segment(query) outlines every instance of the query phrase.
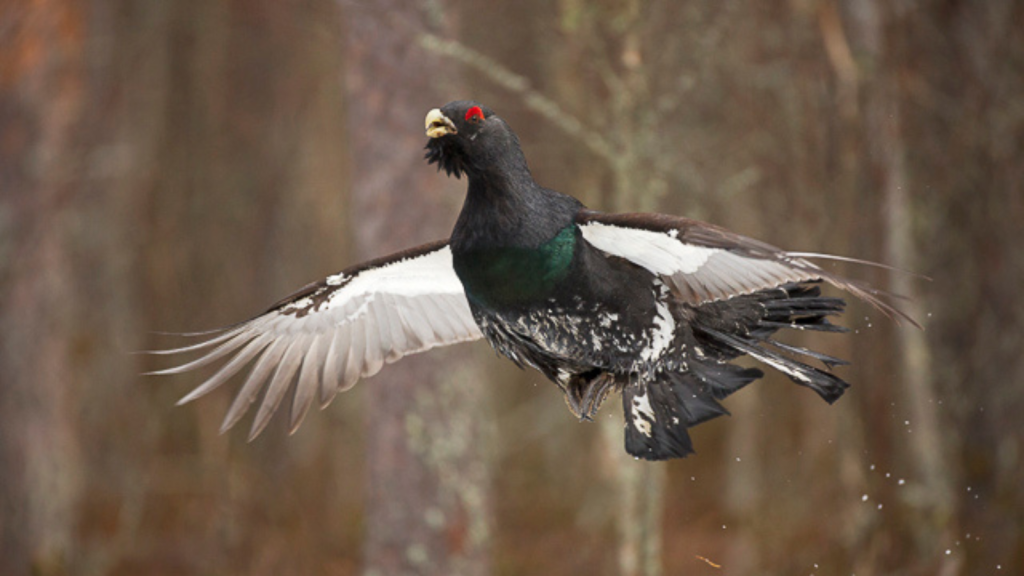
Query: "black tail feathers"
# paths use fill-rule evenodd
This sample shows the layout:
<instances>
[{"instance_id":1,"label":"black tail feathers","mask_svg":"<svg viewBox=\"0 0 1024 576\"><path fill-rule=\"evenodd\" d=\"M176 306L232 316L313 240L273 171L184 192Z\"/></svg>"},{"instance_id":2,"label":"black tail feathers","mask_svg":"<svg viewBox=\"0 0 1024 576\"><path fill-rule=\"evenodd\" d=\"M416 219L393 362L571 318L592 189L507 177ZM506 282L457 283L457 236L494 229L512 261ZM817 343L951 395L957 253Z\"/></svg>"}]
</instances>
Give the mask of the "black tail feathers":
<instances>
[{"instance_id":1,"label":"black tail feathers","mask_svg":"<svg viewBox=\"0 0 1024 576\"><path fill-rule=\"evenodd\" d=\"M769 337L781 328L837 332L846 329L829 323L828 317L842 313L846 304L841 298L820 297L820 289L813 285L786 285L774 290L768 290L748 296L758 300L763 311L760 317L746 325L740 323L700 322L695 323L695 330L700 340L705 340L713 348L722 352L726 358L745 354L785 374L796 383L812 389L831 404L842 395L848 384L827 370L847 362L836 357L776 341ZM811 358L825 365L825 370L811 366L794 358L794 356Z\"/></svg>"},{"instance_id":2,"label":"black tail feathers","mask_svg":"<svg viewBox=\"0 0 1024 576\"><path fill-rule=\"evenodd\" d=\"M771 367L787 375L793 382L812 389L830 404L836 401L850 385L831 373L798 361L772 349L775 348L805 355L822 360L827 366L846 364L843 360L801 348L787 345L768 339L759 339L725 334L709 329L704 332L718 341Z\"/></svg>"},{"instance_id":3,"label":"black tail feathers","mask_svg":"<svg viewBox=\"0 0 1024 576\"><path fill-rule=\"evenodd\" d=\"M790 284L725 301L713 302L692 309L691 326L693 330L691 345L696 357L689 357L682 372L659 372L644 380L630 383L623 388L626 451L639 458L655 460L683 457L694 451L687 428L729 412L717 402L764 375L759 369L739 367L727 362L741 355L746 355L785 374L796 383L810 388L828 402L833 404L849 385L829 371L834 366L848 364L844 360L819 352L773 340L771 336L781 328L835 332L847 330L829 322L828 318L842 313L845 307L843 299L821 296L818 286L805 284ZM821 363L823 368L811 366L797 358L811 359Z\"/></svg>"},{"instance_id":4,"label":"black tail feathers","mask_svg":"<svg viewBox=\"0 0 1024 576\"><path fill-rule=\"evenodd\" d=\"M686 429L729 412L718 401L763 375L759 369L745 369L727 364L713 365L694 363L690 372L682 373L660 372L654 380L631 383L623 389L623 405L625 417L625 449L630 455L649 460L661 460L683 457L693 452L692 442Z\"/></svg>"}]
</instances>

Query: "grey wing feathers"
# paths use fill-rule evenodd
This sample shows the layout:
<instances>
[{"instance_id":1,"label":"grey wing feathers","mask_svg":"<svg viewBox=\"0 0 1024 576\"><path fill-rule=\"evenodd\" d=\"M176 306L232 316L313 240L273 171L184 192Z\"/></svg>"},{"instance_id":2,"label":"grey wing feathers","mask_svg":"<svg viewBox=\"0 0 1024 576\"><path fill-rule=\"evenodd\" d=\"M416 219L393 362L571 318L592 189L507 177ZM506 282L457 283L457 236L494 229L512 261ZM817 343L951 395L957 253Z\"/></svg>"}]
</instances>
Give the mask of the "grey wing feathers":
<instances>
[{"instance_id":1,"label":"grey wing feathers","mask_svg":"<svg viewBox=\"0 0 1024 576\"><path fill-rule=\"evenodd\" d=\"M253 364L223 421L222 432L237 423L262 394L262 401L249 433L250 440L261 432L293 388L289 412L289 429L294 432L314 401L325 407L337 392L351 388L359 379L375 375L385 364L432 348L481 338L461 285L452 267L450 250L445 242L437 242L355 267L311 285L272 306L266 313L220 332L205 333L201 342L153 353L174 355L203 352L198 358L151 374L178 374L221 362L219 369L178 402L183 405L215 390L248 365Z\"/></svg>"},{"instance_id":2,"label":"grey wing feathers","mask_svg":"<svg viewBox=\"0 0 1024 576\"><path fill-rule=\"evenodd\" d=\"M822 280L848 292L870 304L888 316L906 320L917 327L918 323L882 298L893 296L872 288L866 284L830 273L814 263L813 259L855 260L825 255L787 252L762 242L736 234L712 225L688 219L658 214L607 214L584 210L576 219L584 238L600 250L629 260L661 276L684 301L696 305L777 287L783 284Z\"/></svg>"}]
</instances>

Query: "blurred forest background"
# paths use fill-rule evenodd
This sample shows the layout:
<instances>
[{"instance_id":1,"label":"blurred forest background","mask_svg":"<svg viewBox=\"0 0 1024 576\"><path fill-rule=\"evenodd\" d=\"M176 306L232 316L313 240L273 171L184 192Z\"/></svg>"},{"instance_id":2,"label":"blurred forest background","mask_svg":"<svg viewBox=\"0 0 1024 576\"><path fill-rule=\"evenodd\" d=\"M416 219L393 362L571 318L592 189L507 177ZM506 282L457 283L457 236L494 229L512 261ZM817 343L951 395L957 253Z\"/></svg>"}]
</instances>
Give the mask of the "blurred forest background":
<instances>
[{"instance_id":1,"label":"blurred forest background","mask_svg":"<svg viewBox=\"0 0 1024 576\"><path fill-rule=\"evenodd\" d=\"M6 0L0 4L0 574L275 574L645 574L1024 574L1024 224L1024 3L1012 0L522 1L152 0ZM245 319L297 288L362 259L447 235L461 204L465 182L450 181L421 161L426 110L462 97L487 102L518 131L537 180L604 210L659 210L705 219L789 249L828 252L886 262L932 279L847 265L836 269L912 297L904 306L927 328L918 332L855 304L845 319L851 335L815 337L823 351L855 361L841 372L855 386L834 406L774 375L728 400L733 415L695 428L696 456L656 465L624 457L618 401L609 401L596 425L575 422L552 384L499 360L481 343L409 359L360 384L289 437L280 417L251 445L241 429L217 435L230 390L178 409L174 405L202 376L140 377L167 364L138 352L181 342L160 332L210 329Z\"/></svg>"}]
</instances>

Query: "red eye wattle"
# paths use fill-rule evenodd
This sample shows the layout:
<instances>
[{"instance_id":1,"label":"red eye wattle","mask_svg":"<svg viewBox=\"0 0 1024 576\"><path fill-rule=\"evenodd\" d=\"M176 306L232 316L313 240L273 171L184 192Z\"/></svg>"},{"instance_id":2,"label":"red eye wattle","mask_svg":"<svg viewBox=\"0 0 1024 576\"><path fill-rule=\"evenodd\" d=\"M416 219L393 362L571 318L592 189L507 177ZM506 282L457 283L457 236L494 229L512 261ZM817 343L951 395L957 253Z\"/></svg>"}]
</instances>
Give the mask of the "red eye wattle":
<instances>
[{"instance_id":1,"label":"red eye wattle","mask_svg":"<svg viewBox=\"0 0 1024 576\"><path fill-rule=\"evenodd\" d=\"M465 118L466 121L475 123L480 121L484 119L484 114L482 110L479 106L472 106L467 112Z\"/></svg>"}]
</instances>

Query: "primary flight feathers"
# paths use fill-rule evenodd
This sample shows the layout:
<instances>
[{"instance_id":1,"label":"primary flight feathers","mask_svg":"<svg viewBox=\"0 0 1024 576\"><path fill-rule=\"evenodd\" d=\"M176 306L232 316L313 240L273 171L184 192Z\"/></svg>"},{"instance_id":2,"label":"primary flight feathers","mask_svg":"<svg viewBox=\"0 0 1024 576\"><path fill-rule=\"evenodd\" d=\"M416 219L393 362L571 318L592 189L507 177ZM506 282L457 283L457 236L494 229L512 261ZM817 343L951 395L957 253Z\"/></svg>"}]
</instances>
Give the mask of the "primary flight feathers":
<instances>
[{"instance_id":1,"label":"primary flight feathers","mask_svg":"<svg viewBox=\"0 0 1024 576\"><path fill-rule=\"evenodd\" d=\"M338 391L348 390L361 378L372 376L386 363L439 346L479 339L482 335L472 318L466 297L451 265L451 253L446 243L437 242L346 270L305 288L258 316L196 344L160 353L206 352L197 360L153 374L179 374L225 358L223 366L178 403L186 403L215 390L255 358L255 364L227 414L221 429L231 428L265 388L264 398L249 435L254 438L265 426L297 375L290 413L291 430L295 430L315 398L325 407Z\"/></svg>"}]
</instances>

